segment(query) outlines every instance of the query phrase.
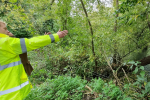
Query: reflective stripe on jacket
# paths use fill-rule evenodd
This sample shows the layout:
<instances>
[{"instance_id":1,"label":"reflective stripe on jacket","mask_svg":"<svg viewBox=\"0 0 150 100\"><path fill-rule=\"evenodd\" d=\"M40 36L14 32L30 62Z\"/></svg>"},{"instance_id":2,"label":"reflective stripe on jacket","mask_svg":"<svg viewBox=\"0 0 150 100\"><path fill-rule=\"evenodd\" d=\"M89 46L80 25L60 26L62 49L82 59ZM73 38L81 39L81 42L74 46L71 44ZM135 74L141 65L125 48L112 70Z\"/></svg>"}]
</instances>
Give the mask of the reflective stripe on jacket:
<instances>
[{"instance_id":1,"label":"reflective stripe on jacket","mask_svg":"<svg viewBox=\"0 0 150 100\"><path fill-rule=\"evenodd\" d=\"M5 34L0 34L0 100L22 100L27 96L30 91L30 86L28 78L26 74L23 66L20 59L19 54L25 53L25 52L33 50L47 45L53 42L55 42L59 41L59 37L57 34L53 34L35 37L29 39L25 38L20 38L22 39L17 38L13 38L5 36L3 35Z\"/></svg>"}]
</instances>

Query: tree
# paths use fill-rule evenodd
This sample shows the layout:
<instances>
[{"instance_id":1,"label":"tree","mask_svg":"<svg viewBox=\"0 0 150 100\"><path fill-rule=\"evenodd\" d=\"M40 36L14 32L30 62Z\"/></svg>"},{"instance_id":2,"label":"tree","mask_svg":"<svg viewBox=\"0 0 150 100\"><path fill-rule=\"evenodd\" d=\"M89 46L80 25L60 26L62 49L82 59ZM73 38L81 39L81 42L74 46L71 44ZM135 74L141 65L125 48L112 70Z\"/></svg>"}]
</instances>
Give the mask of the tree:
<instances>
[{"instance_id":1,"label":"tree","mask_svg":"<svg viewBox=\"0 0 150 100\"><path fill-rule=\"evenodd\" d=\"M114 48L113 61L114 64L118 64L116 63L121 61L118 59L119 55L118 56L119 53L117 51L117 44L115 39L114 42ZM119 14L117 13L115 18L116 20L115 19L114 31L116 35L117 30L117 26L118 28L117 23L117 17L118 19ZM120 9L119 8L119 1L117 0L113 1L116 3L115 6L116 10ZM118 60L119 60L119 61L118 62Z\"/></svg>"},{"instance_id":2,"label":"tree","mask_svg":"<svg viewBox=\"0 0 150 100\"><path fill-rule=\"evenodd\" d=\"M92 52L94 57L95 63L94 72L98 71L97 70L97 66L96 55L94 49L94 42L93 35L94 35L92 26L87 13L86 9L82 0L80 0L81 3L85 14L89 25L92 38L92 42L91 40L92 46Z\"/></svg>"}]
</instances>

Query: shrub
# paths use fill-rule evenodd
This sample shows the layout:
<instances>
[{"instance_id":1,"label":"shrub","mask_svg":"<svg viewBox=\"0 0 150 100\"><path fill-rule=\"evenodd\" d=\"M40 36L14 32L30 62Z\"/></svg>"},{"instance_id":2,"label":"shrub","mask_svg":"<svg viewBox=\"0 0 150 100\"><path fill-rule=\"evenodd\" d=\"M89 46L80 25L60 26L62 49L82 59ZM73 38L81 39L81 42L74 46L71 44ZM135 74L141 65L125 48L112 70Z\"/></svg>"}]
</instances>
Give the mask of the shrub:
<instances>
[{"instance_id":1,"label":"shrub","mask_svg":"<svg viewBox=\"0 0 150 100\"><path fill-rule=\"evenodd\" d=\"M74 78L73 78L69 76L58 76L58 78L56 79L51 79L53 80L47 79L45 83L44 83L39 87L37 87L33 88L33 89L26 98L25 100L41 100L41 97L44 100L65 100L69 99L74 100L81 100L83 96L84 86L85 88L86 81L81 80L81 78L77 76Z\"/></svg>"},{"instance_id":2,"label":"shrub","mask_svg":"<svg viewBox=\"0 0 150 100\"><path fill-rule=\"evenodd\" d=\"M46 81L46 79L54 79L56 76L51 73L51 71L49 71L49 70L45 68L39 69L35 68L33 71L31 76L29 76L29 78L33 85L34 84L40 84Z\"/></svg>"},{"instance_id":3,"label":"shrub","mask_svg":"<svg viewBox=\"0 0 150 100\"><path fill-rule=\"evenodd\" d=\"M100 79L93 79L91 83L89 84L92 88L94 93L95 92L99 94L99 97L95 99L98 100L125 100L126 96L120 89L121 88L117 87L111 80L109 83L105 83L102 79L98 78ZM128 98L128 100L131 100L131 98Z\"/></svg>"}]
</instances>

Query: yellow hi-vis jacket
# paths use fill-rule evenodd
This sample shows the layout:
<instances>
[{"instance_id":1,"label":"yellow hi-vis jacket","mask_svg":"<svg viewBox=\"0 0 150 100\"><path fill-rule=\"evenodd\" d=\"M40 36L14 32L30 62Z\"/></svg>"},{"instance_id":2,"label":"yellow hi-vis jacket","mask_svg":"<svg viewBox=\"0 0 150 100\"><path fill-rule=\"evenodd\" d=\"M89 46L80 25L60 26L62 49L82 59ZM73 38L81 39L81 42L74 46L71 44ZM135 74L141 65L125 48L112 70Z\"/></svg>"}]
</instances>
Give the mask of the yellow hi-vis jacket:
<instances>
[{"instance_id":1,"label":"yellow hi-vis jacket","mask_svg":"<svg viewBox=\"0 0 150 100\"><path fill-rule=\"evenodd\" d=\"M25 53L25 52L33 50L47 45L53 42L55 42L59 41L59 37L57 34L53 34L35 37L29 39L25 38L11 38L4 34L0 34L0 100L22 100L27 96L31 89L29 81L26 73L20 59L19 54Z\"/></svg>"}]
</instances>

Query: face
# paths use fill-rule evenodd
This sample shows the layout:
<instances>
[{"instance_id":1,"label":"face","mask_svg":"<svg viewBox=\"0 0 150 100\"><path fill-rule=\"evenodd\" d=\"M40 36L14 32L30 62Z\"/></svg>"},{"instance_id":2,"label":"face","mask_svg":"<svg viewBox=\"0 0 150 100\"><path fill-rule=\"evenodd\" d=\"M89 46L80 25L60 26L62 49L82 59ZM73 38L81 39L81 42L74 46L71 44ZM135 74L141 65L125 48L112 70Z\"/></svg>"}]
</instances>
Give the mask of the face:
<instances>
[{"instance_id":1,"label":"face","mask_svg":"<svg viewBox=\"0 0 150 100\"><path fill-rule=\"evenodd\" d=\"M5 34L9 36L15 36L10 32L8 31L6 25L4 23L0 23L1 24L0 29L0 33Z\"/></svg>"}]
</instances>

